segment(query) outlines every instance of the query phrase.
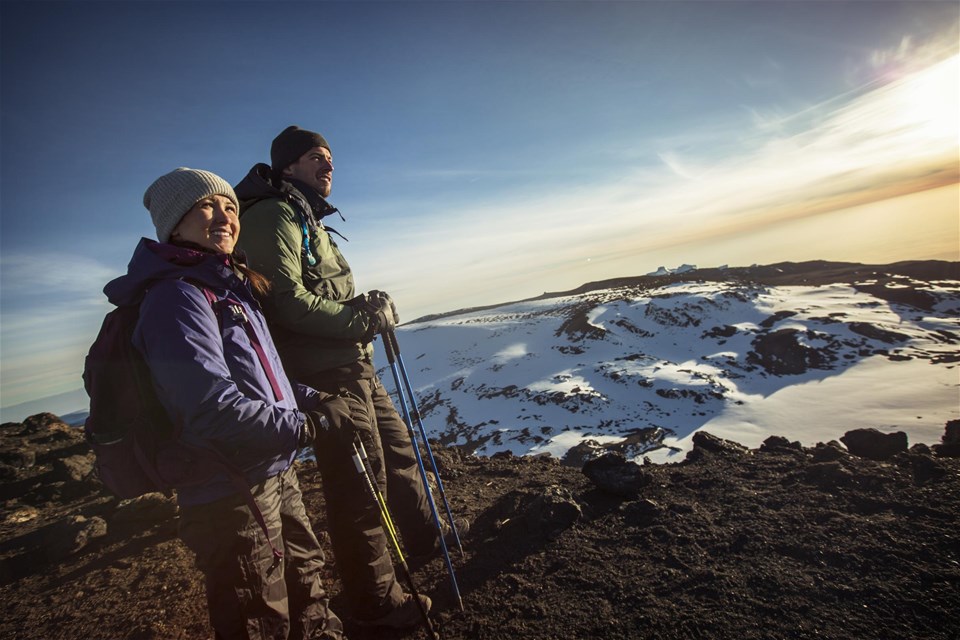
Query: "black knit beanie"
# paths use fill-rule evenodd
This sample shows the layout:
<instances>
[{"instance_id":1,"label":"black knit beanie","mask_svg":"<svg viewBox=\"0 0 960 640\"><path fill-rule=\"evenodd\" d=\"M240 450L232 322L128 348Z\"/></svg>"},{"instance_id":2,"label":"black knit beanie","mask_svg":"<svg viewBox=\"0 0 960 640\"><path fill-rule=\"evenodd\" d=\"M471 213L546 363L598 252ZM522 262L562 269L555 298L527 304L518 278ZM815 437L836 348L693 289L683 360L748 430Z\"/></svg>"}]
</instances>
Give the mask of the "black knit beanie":
<instances>
[{"instance_id":1,"label":"black knit beanie","mask_svg":"<svg viewBox=\"0 0 960 640\"><path fill-rule=\"evenodd\" d=\"M329 152L330 148L325 138L321 134L303 129L295 125L291 125L282 131L273 141L271 147L271 167L274 175L278 176L282 174L283 170L300 159L306 152L315 147L325 147Z\"/></svg>"}]
</instances>

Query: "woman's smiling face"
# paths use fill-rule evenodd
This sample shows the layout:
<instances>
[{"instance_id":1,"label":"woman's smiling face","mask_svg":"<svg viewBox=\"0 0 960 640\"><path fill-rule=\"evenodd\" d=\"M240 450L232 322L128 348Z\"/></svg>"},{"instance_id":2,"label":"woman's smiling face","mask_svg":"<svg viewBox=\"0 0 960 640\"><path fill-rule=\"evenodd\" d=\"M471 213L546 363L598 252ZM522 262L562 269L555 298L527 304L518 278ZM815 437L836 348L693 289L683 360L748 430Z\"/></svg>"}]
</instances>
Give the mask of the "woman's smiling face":
<instances>
[{"instance_id":1,"label":"woman's smiling face","mask_svg":"<svg viewBox=\"0 0 960 640\"><path fill-rule=\"evenodd\" d=\"M199 200L182 218L171 234L171 239L191 242L219 253L230 254L234 251L240 228L237 207L230 198L220 195L212 195Z\"/></svg>"}]
</instances>

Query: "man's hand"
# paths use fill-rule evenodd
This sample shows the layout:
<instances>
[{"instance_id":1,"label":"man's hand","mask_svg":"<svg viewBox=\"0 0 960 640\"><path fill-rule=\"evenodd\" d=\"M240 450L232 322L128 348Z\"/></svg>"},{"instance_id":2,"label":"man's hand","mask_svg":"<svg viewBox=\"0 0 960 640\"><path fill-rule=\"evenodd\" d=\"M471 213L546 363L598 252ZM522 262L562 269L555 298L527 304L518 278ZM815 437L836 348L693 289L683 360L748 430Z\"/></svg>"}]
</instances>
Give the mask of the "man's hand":
<instances>
[{"instance_id":1,"label":"man's hand","mask_svg":"<svg viewBox=\"0 0 960 640\"><path fill-rule=\"evenodd\" d=\"M364 311L370 319L366 341L370 340L377 334L393 330L399 322L399 317L394 303L387 293L377 290L373 290L352 299L345 304Z\"/></svg>"},{"instance_id":2,"label":"man's hand","mask_svg":"<svg viewBox=\"0 0 960 640\"><path fill-rule=\"evenodd\" d=\"M367 294L369 298L374 298L380 301L378 305L380 309L388 309L392 317L394 325L399 324L400 321L396 306L391 297L385 292L377 290L372 290Z\"/></svg>"},{"instance_id":3,"label":"man's hand","mask_svg":"<svg viewBox=\"0 0 960 640\"><path fill-rule=\"evenodd\" d=\"M334 442L347 446L351 446L358 431L365 428L368 432L371 428L371 420L366 406L362 400L353 394L346 393L338 396L330 396L319 405L317 409L308 413L310 419L316 427L315 442L321 445L325 443Z\"/></svg>"}]
</instances>

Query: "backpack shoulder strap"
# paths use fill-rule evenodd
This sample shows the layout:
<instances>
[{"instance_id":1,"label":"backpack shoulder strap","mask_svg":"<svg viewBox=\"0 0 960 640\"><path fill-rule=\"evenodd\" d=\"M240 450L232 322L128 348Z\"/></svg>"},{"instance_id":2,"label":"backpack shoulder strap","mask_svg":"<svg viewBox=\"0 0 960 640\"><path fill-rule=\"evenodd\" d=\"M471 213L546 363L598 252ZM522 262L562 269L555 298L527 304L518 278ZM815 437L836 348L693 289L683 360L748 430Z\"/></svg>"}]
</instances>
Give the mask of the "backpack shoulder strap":
<instances>
[{"instance_id":1,"label":"backpack shoulder strap","mask_svg":"<svg viewBox=\"0 0 960 640\"><path fill-rule=\"evenodd\" d=\"M216 294L208 288L201 285L197 285L201 290L204 294L207 301L211 306L211 307L215 307L218 301Z\"/></svg>"},{"instance_id":2,"label":"backpack shoulder strap","mask_svg":"<svg viewBox=\"0 0 960 640\"><path fill-rule=\"evenodd\" d=\"M209 288L198 282L187 280L202 291L206 299L212 308L222 331L223 326L221 313L224 309L232 315L232 319L242 325L268 379L275 397L278 402L284 398L280 385L260 340L242 304L228 296L221 299Z\"/></svg>"}]
</instances>

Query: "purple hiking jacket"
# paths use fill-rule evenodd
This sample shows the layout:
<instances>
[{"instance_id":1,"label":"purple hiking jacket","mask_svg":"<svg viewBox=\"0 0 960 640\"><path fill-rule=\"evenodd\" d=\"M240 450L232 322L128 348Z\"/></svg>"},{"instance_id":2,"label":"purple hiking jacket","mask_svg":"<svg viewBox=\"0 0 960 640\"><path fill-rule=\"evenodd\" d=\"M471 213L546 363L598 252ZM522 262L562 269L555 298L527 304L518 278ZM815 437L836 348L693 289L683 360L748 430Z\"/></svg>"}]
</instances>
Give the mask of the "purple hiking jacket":
<instances>
[{"instance_id":1,"label":"purple hiking jacket","mask_svg":"<svg viewBox=\"0 0 960 640\"><path fill-rule=\"evenodd\" d=\"M319 399L317 392L307 386L292 384L287 378L260 309L247 284L236 275L227 257L180 247L142 238L129 262L127 274L108 283L103 290L110 302L118 306L141 301L140 318L134 332L134 346L142 353L151 372L157 393L173 422L182 427L182 439L187 443L216 448L242 472L251 486L286 469L294 459L305 417L297 408L314 409ZM220 299L228 297L242 306L271 365L281 397L279 401L243 324L236 315L222 309L219 320L203 291L191 282L204 285ZM178 502L185 506L205 504L238 492L225 473L217 473L205 484L178 490Z\"/></svg>"}]
</instances>

